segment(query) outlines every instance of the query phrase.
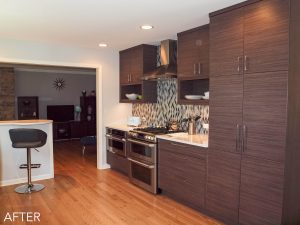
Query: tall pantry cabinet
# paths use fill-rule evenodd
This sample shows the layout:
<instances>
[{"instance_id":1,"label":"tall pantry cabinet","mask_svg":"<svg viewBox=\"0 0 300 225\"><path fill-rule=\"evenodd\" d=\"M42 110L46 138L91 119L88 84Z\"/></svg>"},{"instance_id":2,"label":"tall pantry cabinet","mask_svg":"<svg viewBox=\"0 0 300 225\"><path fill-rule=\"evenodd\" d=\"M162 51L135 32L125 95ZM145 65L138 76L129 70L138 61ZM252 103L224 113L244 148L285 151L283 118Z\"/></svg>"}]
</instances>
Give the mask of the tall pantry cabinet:
<instances>
[{"instance_id":1,"label":"tall pantry cabinet","mask_svg":"<svg viewBox=\"0 0 300 225\"><path fill-rule=\"evenodd\" d=\"M251 0L210 14L210 125L206 206L207 210L217 217L229 224L258 225L300 224L300 139L296 137L300 135L300 68L299 64L300 18L300 1L294 0Z\"/></svg>"}]
</instances>

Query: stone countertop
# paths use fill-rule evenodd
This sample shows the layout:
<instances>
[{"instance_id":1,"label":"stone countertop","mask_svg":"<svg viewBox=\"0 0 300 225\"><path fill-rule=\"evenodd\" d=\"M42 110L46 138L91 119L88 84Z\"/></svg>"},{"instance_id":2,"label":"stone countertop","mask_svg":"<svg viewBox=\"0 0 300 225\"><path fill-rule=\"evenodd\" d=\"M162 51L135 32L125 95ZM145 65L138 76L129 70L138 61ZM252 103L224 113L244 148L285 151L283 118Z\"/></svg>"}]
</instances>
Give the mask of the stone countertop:
<instances>
[{"instance_id":1,"label":"stone countertop","mask_svg":"<svg viewBox=\"0 0 300 225\"><path fill-rule=\"evenodd\" d=\"M187 134L189 133L173 133L175 134L171 134L161 135L157 136L158 139L162 139L172 141L181 143L186 144L188 144L201 147L208 148L208 135L203 134L189 135Z\"/></svg>"},{"instance_id":2,"label":"stone countertop","mask_svg":"<svg viewBox=\"0 0 300 225\"><path fill-rule=\"evenodd\" d=\"M42 120L16 120L4 121L0 121L0 126L3 125L27 125L44 124L49 124L54 122L51 120L44 120L40 119Z\"/></svg>"}]
</instances>

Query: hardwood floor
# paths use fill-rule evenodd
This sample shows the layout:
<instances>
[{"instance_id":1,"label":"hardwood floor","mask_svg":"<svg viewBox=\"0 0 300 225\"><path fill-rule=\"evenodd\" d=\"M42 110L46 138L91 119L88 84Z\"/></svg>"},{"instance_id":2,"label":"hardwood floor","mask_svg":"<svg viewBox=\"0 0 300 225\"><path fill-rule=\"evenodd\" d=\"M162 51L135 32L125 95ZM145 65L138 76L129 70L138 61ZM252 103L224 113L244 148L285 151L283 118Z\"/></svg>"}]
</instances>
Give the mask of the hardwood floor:
<instances>
[{"instance_id":1,"label":"hardwood floor","mask_svg":"<svg viewBox=\"0 0 300 225\"><path fill-rule=\"evenodd\" d=\"M55 179L38 181L46 186L43 191L29 195L23 195L15 193L14 189L17 185L4 187L0 188L0 224L27 224L24 222L3 222L7 212L41 212L40 223L26 223L28 224L57 225L61 224L66 225L141 225L171 225L179 224L220 225L216 221L207 217L164 196L160 195L156 196L144 191L128 182L128 178L118 173L111 170L96 170L96 149L88 148L84 157L81 156L81 149L78 142L63 142L54 144L55 170Z\"/></svg>"}]
</instances>

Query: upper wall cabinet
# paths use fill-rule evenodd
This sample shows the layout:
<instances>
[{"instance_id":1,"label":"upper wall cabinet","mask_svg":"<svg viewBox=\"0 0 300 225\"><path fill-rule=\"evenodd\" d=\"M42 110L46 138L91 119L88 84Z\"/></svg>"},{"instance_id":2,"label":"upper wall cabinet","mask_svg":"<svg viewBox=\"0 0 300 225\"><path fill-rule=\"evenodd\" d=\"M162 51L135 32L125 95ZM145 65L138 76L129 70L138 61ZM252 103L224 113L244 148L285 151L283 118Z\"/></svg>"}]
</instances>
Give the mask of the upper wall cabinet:
<instances>
[{"instance_id":1,"label":"upper wall cabinet","mask_svg":"<svg viewBox=\"0 0 300 225\"><path fill-rule=\"evenodd\" d=\"M178 65L177 71L178 69L178 78L191 77L200 77L207 78L209 73L209 24L204 26L198 27L178 34Z\"/></svg>"},{"instance_id":2,"label":"upper wall cabinet","mask_svg":"<svg viewBox=\"0 0 300 225\"><path fill-rule=\"evenodd\" d=\"M120 52L120 83L123 84L141 84L142 80L141 79L144 73L154 69L156 67L157 63L157 48L156 46L148 45L140 45L135 47L121 51Z\"/></svg>"},{"instance_id":3,"label":"upper wall cabinet","mask_svg":"<svg viewBox=\"0 0 300 225\"><path fill-rule=\"evenodd\" d=\"M228 75L241 74L242 72L241 58L243 55L243 8L224 13L210 18L210 76L224 75Z\"/></svg>"},{"instance_id":4,"label":"upper wall cabinet","mask_svg":"<svg viewBox=\"0 0 300 225\"><path fill-rule=\"evenodd\" d=\"M289 66L289 15L288 0L275 1L267 0L254 4L252 4L244 8L244 69L245 73L254 73L280 71L287 71Z\"/></svg>"},{"instance_id":5,"label":"upper wall cabinet","mask_svg":"<svg viewBox=\"0 0 300 225\"><path fill-rule=\"evenodd\" d=\"M157 46L147 45L142 45L136 46L126 50L120 51L120 103L155 103L157 100L157 89L156 82L150 81L142 81L142 78L145 73L155 69L157 65ZM133 94L131 93L137 94L140 98L133 100L129 100L126 96L126 94Z\"/></svg>"},{"instance_id":6,"label":"upper wall cabinet","mask_svg":"<svg viewBox=\"0 0 300 225\"><path fill-rule=\"evenodd\" d=\"M249 4L247 7L243 7L230 11L221 13L219 12L211 14L210 33L210 76L229 75L248 73L267 72L288 70L288 54L289 36L288 27L289 29L288 11L282 6L287 4L288 0L283 0L277 4L273 4L273 1L265 0L258 3Z\"/></svg>"}]
</instances>

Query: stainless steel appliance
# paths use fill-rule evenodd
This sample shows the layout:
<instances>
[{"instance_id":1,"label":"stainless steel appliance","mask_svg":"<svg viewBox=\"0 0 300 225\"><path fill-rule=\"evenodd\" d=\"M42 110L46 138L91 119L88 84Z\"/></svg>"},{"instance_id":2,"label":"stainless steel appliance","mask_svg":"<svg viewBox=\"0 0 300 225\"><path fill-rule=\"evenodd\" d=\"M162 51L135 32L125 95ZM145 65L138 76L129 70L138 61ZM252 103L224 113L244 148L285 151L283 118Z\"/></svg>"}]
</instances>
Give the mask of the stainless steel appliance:
<instances>
[{"instance_id":1,"label":"stainless steel appliance","mask_svg":"<svg viewBox=\"0 0 300 225\"><path fill-rule=\"evenodd\" d=\"M154 128L150 127L148 128L137 128L133 130L128 133L127 143L128 155L128 159L130 163L129 172L129 178L131 182L144 189L152 193L157 194L157 144L156 135L166 134L169 133L177 131L171 131L165 128Z\"/></svg>"},{"instance_id":2,"label":"stainless steel appliance","mask_svg":"<svg viewBox=\"0 0 300 225\"><path fill-rule=\"evenodd\" d=\"M127 132L118 130L117 129L107 128L106 129L106 145L107 151L111 152L111 153L120 155L126 157L127 155L127 144L126 140L127 136Z\"/></svg>"},{"instance_id":3,"label":"stainless steel appliance","mask_svg":"<svg viewBox=\"0 0 300 225\"><path fill-rule=\"evenodd\" d=\"M144 74L143 79L146 80L163 80L177 78L177 41L175 40L165 40L161 42L160 49L160 58L159 56L160 62L160 66L158 67L153 71L147 72L149 73Z\"/></svg>"}]
</instances>

